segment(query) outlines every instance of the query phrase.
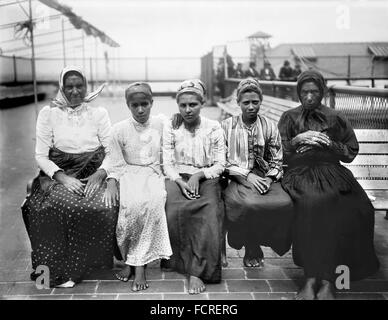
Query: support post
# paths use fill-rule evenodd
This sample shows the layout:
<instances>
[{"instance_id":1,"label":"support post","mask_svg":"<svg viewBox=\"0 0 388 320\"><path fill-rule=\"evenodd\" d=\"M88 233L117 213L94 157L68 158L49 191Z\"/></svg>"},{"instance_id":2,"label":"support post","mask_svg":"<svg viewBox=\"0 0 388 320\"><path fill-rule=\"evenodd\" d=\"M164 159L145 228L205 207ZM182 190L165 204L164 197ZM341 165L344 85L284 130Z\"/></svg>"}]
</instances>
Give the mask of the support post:
<instances>
[{"instance_id":1,"label":"support post","mask_svg":"<svg viewBox=\"0 0 388 320\"><path fill-rule=\"evenodd\" d=\"M33 27L32 10L31 0L29 0L29 19L30 25L31 45L31 55L32 53L31 60L32 78L33 82L34 98L35 109L36 119L38 115L38 107L37 86L36 75L35 56L34 35L33 31Z\"/></svg>"},{"instance_id":2,"label":"support post","mask_svg":"<svg viewBox=\"0 0 388 320\"><path fill-rule=\"evenodd\" d=\"M17 81L17 68L16 61L16 57L17 56L13 55L13 63L14 79L14 83L18 82Z\"/></svg>"},{"instance_id":3,"label":"support post","mask_svg":"<svg viewBox=\"0 0 388 320\"><path fill-rule=\"evenodd\" d=\"M67 63L66 60L66 56L65 41L65 37L64 24L64 20L62 17L62 44L63 56L63 60L64 66L65 68Z\"/></svg>"},{"instance_id":4,"label":"support post","mask_svg":"<svg viewBox=\"0 0 388 320\"><path fill-rule=\"evenodd\" d=\"M148 82L148 58L146 55L145 60L145 81Z\"/></svg>"},{"instance_id":5,"label":"support post","mask_svg":"<svg viewBox=\"0 0 388 320\"><path fill-rule=\"evenodd\" d=\"M83 68L84 72L86 72L86 68L85 53L85 43L84 32L83 30L81 31L82 35L82 58Z\"/></svg>"},{"instance_id":6,"label":"support post","mask_svg":"<svg viewBox=\"0 0 388 320\"><path fill-rule=\"evenodd\" d=\"M92 57L90 57L90 82L92 86L92 91L94 90L94 86L93 75L93 64Z\"/></svg>"},{"instance_id":7,"label":"support post","mask_svg":"<svg viewBox=\"0 0 388 320\"><path fill-rule=\"evenodd\" d=\"M351 57L352 56L348 55L347 64L347 83L350 87L351 83L350 81L351 75Z\"/></svg>"}]
</instances>

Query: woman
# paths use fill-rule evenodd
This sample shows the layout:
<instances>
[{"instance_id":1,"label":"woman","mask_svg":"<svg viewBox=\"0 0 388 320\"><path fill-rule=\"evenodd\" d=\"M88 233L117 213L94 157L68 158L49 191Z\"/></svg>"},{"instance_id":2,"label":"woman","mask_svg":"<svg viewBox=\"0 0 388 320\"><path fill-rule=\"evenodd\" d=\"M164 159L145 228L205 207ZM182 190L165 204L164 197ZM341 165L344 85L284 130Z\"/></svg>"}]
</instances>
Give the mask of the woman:
<instances>
[{"instance_id":1,"label":"woman","mask_svg":"<svg viewBox=\"0 0 388 320\"><path fill-rule=\"evenodd\" d=\"M275 123L258 114L263 98L262 91L258 81L252 78L240 81L237 90L237 102L243 114L228 118L222 122L227 148L227 163L226 172L231 181L223 193L226 211L228 238L229 245L238 250L245 246L245 255L243 259L244 267L259 267L263 265L263 253L259 245L269 246L281 256L291 248L291 224L293 216L293 210L292 201L288 195L282 188L279 181L283 174L281 138Z\"/></svg>"},{"instance_id":2,"label":"woman","mask_svg":"<svg viewBox=\"0 0 388 320\"><path fill-rule=\"evenodd\" d=\"M103 87L86 96L87 84L86 78L80 69L73 67L66 67L61 73L59 81L59 93L50 106L45 106L39 113L36 128L36 161L41 171L33 183L31 195L27 198L22 210L32 248L32 265L34 270L40 265L48 266L50 273L50 286L72 287L82 279L92 269L104 266L112 268L113 256L114 232L117 219L117 207L108 208L101 201L104 190L102 183L106 176L105 170L99 169L104 159L110 131L110 122L107 111L103 108L91 106L87 103L96 98ZM33 272L32 279L37 276Z\"/></svg>"},{"instance_id":3,"label":"woman","mask_svg":"<svg viewBox=\"0 0 388 320\"><path fill-rule=\"evenodd\" d=\"M116 205L116 200L120 194L120 208L116 234L118 244L126 265L116 276L121 281L127 282L131 275L131 267L135 267L135 278L131 287L133 291L144 290L148 288L145 275L145 266L152 261L159 259L169 259L172 253L169 239L165 209L166 194L164 180L160 165L161 151L161 141L164 117L158 116L149 117L153 103L151 87L146 83L137 82L130 85L126 90L125 95L127 104L132 116L114 125L112 129L112 138L109 149L108 159L104 168L108 174L107 189L103 198L109 207ZM118 193L117 181L121 185Z\"/></svg>"},{"instance_id":4,"label":"woman","mask_svg":"<svg viewBox=\"0 0 388 320\"><path fill-rule=\"evenodd\" d=\"M349 163L357 156L359 146L353 130L347 119L339 112L321 104L326 88L323 76L317 71L307 70L298 77L297 92L302 105L283 113L278 125L282 138L285 160L289 166L283 178L282 185L294 201L296 216L293 238L293 257L296 264L304 268L306 283L297 295L296 299L334 299L334 286L336 267L343 264L350 269L350 280L359 280L369 276L378 270L379 264L375 253L373 241L374 233L374 209L367 196L350 171L339 162Z\"/></svg>"},{"instance_id":5,"label":"woman","mask_svg":"<svg viewBox=\"0 0 388 320\"><path fill-rule=\"evenodd\" d=\"M197 294L205 290L204 282L215 283L221 281L221 247L223 212L223 206L219 181L219 176L223 172L225 163L225 147L222 129L219 123L200 116L201 109L205 101L205 87L201 81L196 79L184 81L177 92L176 99L180 112L173 122L169 122L165 127L163 135L163 159L165 173L169 180L166 180L167 198L166 209L168 226L173 253L170 262L170 267L175 270L188 276L190 294Z\"/></svg>"}]
</instances>

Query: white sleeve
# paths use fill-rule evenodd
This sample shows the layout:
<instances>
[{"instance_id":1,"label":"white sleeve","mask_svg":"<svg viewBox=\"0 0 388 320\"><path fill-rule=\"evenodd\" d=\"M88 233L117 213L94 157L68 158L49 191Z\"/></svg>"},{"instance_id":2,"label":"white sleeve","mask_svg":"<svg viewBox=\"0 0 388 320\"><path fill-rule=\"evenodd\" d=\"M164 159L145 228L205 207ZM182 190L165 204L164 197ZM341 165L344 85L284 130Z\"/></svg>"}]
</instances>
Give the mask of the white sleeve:
<instances>
[{"instance_id":1,"label":"white sleeve","mask_svg":"<svg viewBox=\"0 0 388 320\"><path fill-rule=\"evenodd\" d=\"M211 133L210 138L212 140L212 144L213 148L212 149L214 162L212 166L207 168L204 168L203 171L206 179L211 179L219 177L223 173L226 164L225 147L224 133L219 123L217 125Z\"/></svg>"},{"instance_id":2,"label":"white sleeve","mask_svg":"<svg viewBox=\"0 0 388 320\"><path fill-rule=\"evenodd\" d=\"M163 129L163 141L162 145L163 161L163 167L164 173L170 180L174 181L180 177L179 173L175 170L175 162L176 164L174 153L175 155L175 144L172 125L170 120L166 121Z\"/></svg>"},{"instance_id":3,"label":"white sleeve","mask_svg":"<svg viewBox=\"0 0 388 320\"><path fill-rule=\"evenodd\" d=\"M109 139L109 143L107 149L107 153L103 163L100 168L105 170L107 174L107 179L113 178L119 181L127 164L124 158L122 148L120 141L119 131L113 126Z\"/></svg>"},{"instance_id":4,"label":"white sleeve","mask_svg":"<svg viewBox=\"0 0 388 320\"><path fill-rule=\"evenodd\" d=\"M56 165L53 161L49 160L49 151L53 144L53 132L52 127L50 123L50 106L45 106L39 113L37 120L36 127L36 138L35 157L38 167L51 178L53 177L54 173L61 169Z\"/></svg>"},{"instance_id":5,"label":"white sleeve","mask_svg":"<svg viewBox=\"0 0 388 320\"><path fill-rule=\"evenodd\" d=\"M99 108L99 112L97 120L97 132L98 138L101 144L104 148L106 153L104 160L99 169L103 169L105 170L107 158L107 154L109 151L109 146L111 130L111 123L107 110L103 108Z\"/></svg>"}]
</instances>

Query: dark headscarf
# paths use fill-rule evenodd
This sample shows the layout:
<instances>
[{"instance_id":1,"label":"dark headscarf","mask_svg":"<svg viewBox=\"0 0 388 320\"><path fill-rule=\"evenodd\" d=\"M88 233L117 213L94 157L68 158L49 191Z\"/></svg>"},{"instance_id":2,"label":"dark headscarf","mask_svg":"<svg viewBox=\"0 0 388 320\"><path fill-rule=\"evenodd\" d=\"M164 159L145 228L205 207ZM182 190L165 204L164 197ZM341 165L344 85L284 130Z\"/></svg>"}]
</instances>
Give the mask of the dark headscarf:
<instances>
[{"instance_id":1,"label":"dark headscarf","mask_svg":"<svg viewBox=\"0 0 388 320\"><path fill-rule=\"evenodd\" d=\"M322 105L319 106L312 109L309 109L302 105L303 110L297 120L297 125L300 133L308 130L323 131L326 126L326 116L321 110ZM303 72L298 76L297 83L297 93L300 100L302 103L301 94L301 89L303 84L307 82L312 82L316 84L320 92L320 101L322 101L327 89L324 77L320 72L311 69Z\"/></svg>"},{"instance_id":2,"label":"dark headscarf","mask_svg":"<svg viewBox=\"0 0 388 320\"><path fill-rule=\"evenodd\" d=\"M300 100L301 100L300 94L302 85L306 82L313 82L316 84L320 91L321 101L324 96L326 92L327 89L323 75L319 72L315 70L306 70L299 75L297 81L297 93Z\"/></svg>"}]
</instances>

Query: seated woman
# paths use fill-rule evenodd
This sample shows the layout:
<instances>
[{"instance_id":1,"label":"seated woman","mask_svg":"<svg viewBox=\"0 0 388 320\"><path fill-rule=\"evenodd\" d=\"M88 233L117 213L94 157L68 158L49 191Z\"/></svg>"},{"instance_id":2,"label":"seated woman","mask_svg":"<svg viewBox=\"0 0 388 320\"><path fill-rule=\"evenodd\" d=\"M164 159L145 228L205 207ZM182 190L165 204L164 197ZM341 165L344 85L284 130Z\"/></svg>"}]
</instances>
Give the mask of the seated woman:
<instances>
[{"instance_id":1,"label":"seated woman","mask_svg":"<svg viewBox=\"0 0 388 320\"><path fill-rule=\"evenodd\" d=\"M359 147L353 130L347 119L339 112L321 104L326 89L324 77L317 71L307 70L298 77L297 92L302 105L283 113L278 125L282 138L285 160L289 166L282 181L282 185L294 201L296 213L293 236L293 257L295 264L304 268L306 283L297 295L296 299L333 299L335 295L334 285L337 265L345 265L350 269L350 280L359 280L375 273L380 266L375 253L373 241L374 235L374 209L365 192L348 169L341 165L340 161L350 163L356 157Z\"/></svg>"},{"instance_id":2,"label":"seated woman","mask_svg":"<svg viewBox=\"0 0 388 320\"><path fill-rule=\"evenodd\" d=\"M237 89L237 101L242 111L241 115L228 118L222 122L227 148L227 163L226 172L231 180L223 195L225 203L228 238L229 245L238 250L245 246L245 255L243 259L244 267L259 267L263 265L263 253L259 245L270 246L277 254L282 255L290 249L291 243L291 224L293 216L293 207L291 198L282 188L278 181L283 176L281 139L275 123L258 114L263 97L259 82L251 77L240 82Z\"/></svg>"},{"instance_id":3,"label":"seated woman","mask_svg":"<svg viewBox=\"0 0 388 320\"><path fill-rule=\"evenodd\" d=\"M109 138L110 122L107 111L99 107L91 107L88 103L101 92L102 87L86 97L87 81L81 70L67 66L61 73L59 81L59 91L57 97L50 106L45 106L39 113L36 128L36 158L38 166L41 170L38 177L34 179L31 192L22 208L23 216L30 239L32 250L32 265L34 270L40 265L48 266L50 273L50 286L72 287L91 270L103 266L112 267L113 261L114 233L118 211L117 207L108 208L100 201L105 189L102 183L106 176L105 170L99 169L103 161Z\"/></svg>"},{"instance_id":4,"label":"seated woman","mask_svg":"<svg viewBox=\"0 0 388 320\"><path fill-rule=\"evenodd\" d=\"M146 83L137 82L130 85L126 90L125 94L127 105L131 112L131 117L113 125L107 160L103 165L108 174L107 189L103 198L109 207L116 205L116 201L120 192L120 208L116 232L118 245L127 266L115 276L122 281L127 282L131 275L131 267L135 267L135 278L132 285L132 291L144 290L148 288L145 275L145 266L152 261L159 259L169 259L172 253L169 239L165 209L166 193L164 179L160 166L161 154L161 140L163 129L163 123L166 119L161 116L150 116L150 112L153 105L152 92L150 86ZM121 187L118 193L117 181Z\"/></svg>"},{"instance_id":5,"label":"seated woman","mask_svg":"<svg viewBox=\"0 0 388 320\"><path fill-rule=\"evenodd\" d=\"M180 113L176 116L172 122L168 122L163 132L163 159L165 173L169 180L166 180L167 197L166 210L168 226L173 253L169 264L171 268L183 274L188 275L190 294L197 294L205 290L204 282L216 283L221 281L221 261L222 227L224 212L224 206L221 197L221 188L219 182L219 176L223 172L225 164L225 149L223 133L219 123L200 116L201 109L205 101L205 88L201 80L187 80L182 83L177 93L176 98Z\"/></svg>"}]
</instances>

